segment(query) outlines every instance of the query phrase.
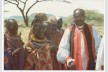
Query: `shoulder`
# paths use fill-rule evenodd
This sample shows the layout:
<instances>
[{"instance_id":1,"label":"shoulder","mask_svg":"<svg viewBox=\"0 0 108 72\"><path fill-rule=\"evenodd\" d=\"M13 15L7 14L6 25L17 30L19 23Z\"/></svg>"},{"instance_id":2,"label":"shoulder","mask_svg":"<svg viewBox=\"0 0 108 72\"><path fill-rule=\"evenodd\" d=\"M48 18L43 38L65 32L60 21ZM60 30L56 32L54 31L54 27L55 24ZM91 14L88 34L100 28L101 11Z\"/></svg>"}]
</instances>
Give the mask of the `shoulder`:
<instances>
[{"instance_id":1,"label":"shoulder","mask_svg":"<svg viewBox=\"0 0 108 72\"><path fill-rule=\"evenodd\" d=\"M91 24L86 24L90 31L93 32L94 28Z\"/></svg>"},{"instance_id":2,"label":"shoulder","mask_svg":"<svg viewBox=\"0 0 108 72\"><path fill-rule=\"evenodd\" d=\"M92 28L92 25L90 24L85 24L90 28Z\"/></svg>"},{"instance_id":3,"label":"shoulder","mask_svg":"<svg viewBox=\"0 0 108 72\"><path fill-rule=\"evenodd\" d=\"M70 34L71 30L70 26L69 28L65 29L64 34L65 35L66 35Z\"/></svg>"},{"instance_id":4,"label":"shoulder","mask_svg":"<svg viewBox=\"0 0 108 72\"><path fill-rule=\"evenodd\" d=\"M85 24L90 28L95 29L95 27L90 24Z\"/></svg>"},{"instance_id":5,"label":"shoulder","mask_svg":"<svg viewBox=\"0 0 108 72\"><path fill-rule=\"evenodd\" d=\"M66 32L71 32L72 29L72 25L68 27L65 31Z\"/></svg>"}]
</instances>

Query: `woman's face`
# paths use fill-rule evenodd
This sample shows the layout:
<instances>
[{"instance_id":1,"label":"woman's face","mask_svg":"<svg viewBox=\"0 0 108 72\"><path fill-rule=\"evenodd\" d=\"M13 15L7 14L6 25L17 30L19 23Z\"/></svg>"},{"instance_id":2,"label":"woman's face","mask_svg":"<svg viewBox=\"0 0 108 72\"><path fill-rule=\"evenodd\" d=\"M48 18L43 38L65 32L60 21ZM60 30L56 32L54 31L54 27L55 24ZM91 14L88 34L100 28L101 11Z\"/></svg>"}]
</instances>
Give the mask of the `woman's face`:
<instances>
[{"instance_id":1,"label":"woman's face","mask_svg":"<svg viewBox=\"0 0 108 72\"><path fill-rule=\"evenodd\" d=\"M57 22L57 28L59 29L63 28L62 27L63 22L62 19L59 19Z\"/></svg>"},{"instance_id":2,"label":"woman's face","mask_svg":"<svg viewBox=\"0 0 108 72\"><path fill-rule=\"evenodd\" d=\"M57 24L52 24L52 31L56 31L57 29Z\"/></svg>"},{"instance_id":3,"label":"woman's face","mask_svg":"<svg viewBox=\"0 0 108 72\"><path fill-rule=\"evenodd\" d=\"M17 35L18 31L18 25L13 23L12 25L11 23L11 27L10 25L8 29L9 32L12 36Z\"/></svg>"},{"instance_id":4,"label":"woman's face","mask_svg":"<svg viewBox=\"0 0 108 72\"><path fill-rule=\"evenodd\" d=\"M48 32L52 32L52 25L50 24L48 24L47 32L48 30Z\"/></svg>"},{"instance_id":5,"label":"woman's face","mask_svg":"<svg viewBox=\"0 0 108 72\"><path fill-rule=\"evenodd\" d=\"M42 24L38 23L40 24L34 25L33 30L34 35L37 37L38 36L39 37L44 36L44 32L46 31L46 27Z\"/></svg>"}]
</instances>

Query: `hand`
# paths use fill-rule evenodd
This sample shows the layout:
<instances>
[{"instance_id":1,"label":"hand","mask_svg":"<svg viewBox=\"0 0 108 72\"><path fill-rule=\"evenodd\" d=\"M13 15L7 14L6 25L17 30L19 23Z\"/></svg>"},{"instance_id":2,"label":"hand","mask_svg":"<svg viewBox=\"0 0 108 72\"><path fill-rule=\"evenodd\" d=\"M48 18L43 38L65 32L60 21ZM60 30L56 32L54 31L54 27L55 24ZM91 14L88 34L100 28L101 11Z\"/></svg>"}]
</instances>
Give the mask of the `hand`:
<instances>
[{"instance_id":1,"label":"hand","mask_svg":"<svg viewBox=\"0 0 108 72\"><path fill-rule=\"evenodd\" d=\"M76 60L73 59L69 59L67 62L67 65L70 69L73 65L74 67L74 61Z\"/></svg>"},{"instance_id":2,"label":"hand","mask_svg":"<svg viewBox=\"0 0 108 72\"><path fill-rule=\"evenodd\" d=\"M104 70L104 65L101 65L101 70Z\"/></svg>"},{"instance_id":3,"label":"hand","mask_svg":"<svg viewBox=\"0 0 108 72\"><path fill-rule=\"evenodd\" d=\"M12 52L12 55L14 55L18 53L22 48L18 48Z\"/></svg>"}]
</instances>

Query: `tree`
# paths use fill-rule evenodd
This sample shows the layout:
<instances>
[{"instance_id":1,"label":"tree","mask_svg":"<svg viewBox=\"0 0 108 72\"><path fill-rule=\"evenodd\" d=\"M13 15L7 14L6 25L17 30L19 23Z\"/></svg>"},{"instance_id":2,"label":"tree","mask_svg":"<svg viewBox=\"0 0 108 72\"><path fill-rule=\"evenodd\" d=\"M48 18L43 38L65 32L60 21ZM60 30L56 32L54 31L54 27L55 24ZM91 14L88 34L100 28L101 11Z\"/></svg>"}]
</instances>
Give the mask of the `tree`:
<instances>
[{"instance_id":1,"label":"tree","mask_svg":"<svg viewBox=\"0 0 108 72\"><path fill-rule=\"evenodd\" d=\"M47 0L36 0L25 12L25 8L28 0L23 1L25 0L5 0L6 2L16 5L17 7L20 11L23 17L25 25L28 26L28 14L30 10L35 4L39 2L45 1ZM23 5L22 9L19 5L20 5L21 2Z\"/></svg>"},{"instance_id":2,"label":"tree","mask_svg":"<svg viewBox=\"0 0 108 72\"><path fill-rule=\"evenodd\" d=\"M23 17L25 25L28 26L28 14L30 10L33 6L39 2L48 1L50 0L35 0L35 1L26 11L25 9L28 1L31 1L29 0L5 0L3 1L10 3L14 5L16 5L16 6L20 11ZM23 4L23 7L20 7L20 4ZM51 0L53 1L55 0ZM6 4L7 4L8 3L6 3Z\"/></svg>"}]
</instances>

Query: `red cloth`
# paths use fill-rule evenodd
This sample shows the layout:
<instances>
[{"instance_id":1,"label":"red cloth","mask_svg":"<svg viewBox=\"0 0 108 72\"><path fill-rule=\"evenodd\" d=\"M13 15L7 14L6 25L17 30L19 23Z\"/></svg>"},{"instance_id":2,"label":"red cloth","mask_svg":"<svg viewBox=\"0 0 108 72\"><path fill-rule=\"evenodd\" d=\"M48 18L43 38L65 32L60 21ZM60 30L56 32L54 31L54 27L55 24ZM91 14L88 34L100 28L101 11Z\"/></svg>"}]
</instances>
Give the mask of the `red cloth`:
<instances>
[{"instance_id":1,"label":"red cloth","mask_svg":"<svg viewBox=\"0 0 108 72\"><path fill-rule=\"evenodd\" d=\"M73 53L74 55L73 54L75 61L76 69L78 70L82 70L83 68L82 69L82 64L81 51L81 38L80 34L81 36L80 31L77 26L75 26L74 39L74 48L73 46L74 50L73 52L75 53ZM88 26L91 33L92 39L92 48L94 59L96 59L95 46L94 39L92 33L92 28L89 24ZM83 26L82 31L84 39L84 43L87 56L87 63L89 61L88 48L85 36L84 32L84 28ZM70 32L72 29L72 25L70 28ZM66 64L65 67L66 65L65 69L68 69ZM68 58L70 58L69 56L66 60L66 62ZM88 65L87 64L87 66L88 66Z\"/></svg>"},{"instance_id":2,"label":"red cloth","mask_svg":"<svg viewBox=\"0 0 108 72\"><path fill-rule=\"evenodd\" d=\"M31 53L29 53L26 59L25 68L27 70L33 69L34 70L53 70L52 60L50 52L49 43L45 42L42 44L38 43L37 41L36 44L33 44L31 40L29 40L27 46L27 48L31 48L32 49ZM39 49L36 48L38 48L37 44L38 45L40 44Z\"/></svg>"}]
</instances>

